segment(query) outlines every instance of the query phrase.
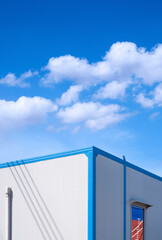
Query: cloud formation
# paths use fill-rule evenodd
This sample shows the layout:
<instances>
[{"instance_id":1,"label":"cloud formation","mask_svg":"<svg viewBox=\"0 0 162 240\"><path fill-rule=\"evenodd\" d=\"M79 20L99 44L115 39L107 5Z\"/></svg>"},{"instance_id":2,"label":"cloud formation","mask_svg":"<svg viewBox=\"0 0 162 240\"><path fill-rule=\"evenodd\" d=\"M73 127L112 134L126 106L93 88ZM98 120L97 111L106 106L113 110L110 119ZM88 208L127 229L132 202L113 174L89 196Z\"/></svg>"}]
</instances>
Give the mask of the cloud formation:
<instances>
[{"instance_id":1,"label":"cloud formation","mask_svg":"<svg viewBox=\"0 0 162 240\"><path fill-rule=\"evenodd\" d=\"M41 97L33 97L33 98L22 96L16 101L12 101L0 100L0 128L1 130L6 129L10 129L22 127L35 124L40 123L46 119L47 113L54 112L57 110L57 106L51 100Z\"/></svg>"},{"instance_id":2,"label":"cloud formation","mask_svg":"<svg viewBox=\"0 0 162 240\"><path fill-rule=\"evenodd\" d=\"M123 82L113 81L107 84L103 87L100 88L94 96L96 99L108 99L106 98L114 99L123 98L125 96L125 92L127 87L129 84L128 82Z\"/></svg>"},{"instance_id":3,"label":"cloud formation","mask_svg":"<svg viewBox=\"0 0 162 240\"><path fill-rule=\"evenodd\" d=\"M32 72L30 69L29 71L22 74L21 74L19 78L13 73L8 73L5 77L0 79L0 84L2 85L6 85L10 87L19 87L23 88L25 87L29 87L30 85L26 80L36 75L38 75L38 72L36 71Z\"/></svg>"},{"instance_id":4,"label":"cloud formation","mask_svg":"<svg viewBox=\"0 0 162 240\"><path fill-rule=\"evenodd\" d=\"M96 130L102 129L109 125L119 122L123 120L129 116L129 114L125 113L123 108L116 104L103 105L100 103L90 102L86 102L88 103L76 103L70 107L60 109L57 115L61 120L63 123L67 123L71 124L76 123L84 123L85 126L91 129Z\"/></svg>"},{"instance_id":5,"label":"cloud formation","mask_svg":"<svg viewBox=\"0 0 162 240\"><path fill-rule=\"evenodd\" d=\"M162 82L162 45L160 44L156 46L150 51L148 51L144 48L138 48L136 44L129 42L118 42L113 44L102 60L94 63L89 63L87 59L77 58L73 56L69 55L62 56L55 58L50 58L49 62L45 68L47 71L46 75L42 79L43 84L47 86L49 85L58 83L64 80L67 80L71 82L76 84L80 84L85 86L90 85L100 84L104 82L116 81L123 82L135 83L138 81L147 85L151 85L157 82Z\"/></svg>"},{"instance_id":6,"label":"cloud formation","mask_svg":"<svg viewBox=\"0 0 162 240\"><path fill-rule=\"evenodd\" d=\"M145 98L144 93L141 93L137 95L136 99L137 103L140 103L142 107L147 108L152 108L154 105L154 100L146 97Z\"/></svg>"},{"instance_id":7,"label":"cloud formation","mask_svg":"<svg viewBox=\"0 0 162 240\"><path fill-rule=\"evenodd\" d=\"M56 102L60 105L68 105L74 102L78 101L79 97L79 93L83 90L83 86L79 85L72 85L67 91L62 94L61 98L56 100Z\"/></svg>"},{"instance_id":8,"label":"cloud formation","mask_svg":"<svg viewBox=\"0 0 162 240\"><path fill-rule=\"evenodd\" d=\"M56 114L61 123L70 124L82 124L91 129L96 130L102 129L112 124L126 119L129 115L123 107L119 105L121 99L128 107L130 100L134 102L139 103L142 107L147 108L162 107L162 44L157 45L149 51L130 42L118 42L113 44L100 61L91 63L85 58L80 58L69 55L62 56L54 58L50 58L46 66L41 70L41 86L52 86L60 84L58 88L60 92L62 82L69 82L71 86L64 92L60 93L60 97L55 100L56 104L53 101L44 98L36 97L38 103L35 105L35 98L22 97L15 102L8 102L4 100L0 100L3 107L2 118L3 124L11 122L19 124L19 122L14 115L23 102L30 111L26 112L21 109L22 113L17 112L17 116L20 116L20 122L24 122L24 125L28 125L30 121L34 124L34 119L39 122L46 116L48 112L54 112L57 108L56 103L60 107ZM5 77L0 79L0 83L9 86L27 87L30 86L29 79L39 73L30 71L22 74L18 77L12 73L8 73ZM9 113L7 106L13 107L14 110ZM83 103L79 98L81 91ZM110 104L105 105L105 102ZM41 110L41 103L42 105L42 113Z\"/></svg>"},{"instance_id":9,"label":"cloud formation","mask_svg":"<svg viewBox=\"0 0 162 240\"><path fill-rule=\"evenodd\" d=\"M154 90L149 93L149 97L147 97L143 94L145 93L141 93L137 95L136 101L142 105L142 107L147 108L153 108L155 106L161 107L162 105L162 83L160 83L160 84L156 86Z\"/></svg>"}]
</instances>

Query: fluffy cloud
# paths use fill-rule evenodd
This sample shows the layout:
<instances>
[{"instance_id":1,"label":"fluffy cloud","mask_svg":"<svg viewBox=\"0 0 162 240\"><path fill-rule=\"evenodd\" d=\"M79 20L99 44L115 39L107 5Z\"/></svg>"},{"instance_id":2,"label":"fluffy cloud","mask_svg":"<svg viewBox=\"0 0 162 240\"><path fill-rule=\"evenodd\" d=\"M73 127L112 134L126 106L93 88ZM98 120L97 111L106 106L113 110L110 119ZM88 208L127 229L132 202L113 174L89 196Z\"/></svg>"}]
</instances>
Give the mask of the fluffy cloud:
<instances>
[{"instance_id":1,"label":"fluffy cloud","mask_svg":"<svg viewBox=\"0 0 162 240\"><path fill-rule=\"evenodd\" d=\"M83 84L83 83L88 86L91 81L93 83L95 75L94 70L95 70L95 66L89 64L87 60L74 57L70 55L64 55L66 56L61 56L57 58L51 58L48 63L45 69L49 71L42 80L43 84L46 85L51 85L51 84L60 82L63 80L68 80L78 84Z\"/></svg>"},{"instance_id":2,"label":"fluffy cloud","mask_svg":"<svg viewBox=\"0 0 162 240\"><path fill-rule=\"evenodd\" d=\"M17 77L16 76L16 75L12 73L8 73L5 77L0 79L0 84L6 85L12 87L29 87L30 85L27 81L26 83L26 79L30 78L38 74L38 72L36 71L32 72L30 69L29 71L22 74L21 74L19 78Z\"/></svg>"},{"instance_id":3,"label":"fluffy cloud","mask_svg":"<svg viewBox=\"0 0 162 240\"><path fill-rule=\"evenodd\" d=\"M35 97L31 98L22 96L24 97L20 97L17 101L10 101L0 100L0 128L1 130L10 128L9 129L22 127L25 126L39 123L45 120L47 113L56 111L57 110L57 106L50 100L40 97Z\"/></svg>"},{"instance_id":4,"label":"fluffy cloud","mask_svg":"<svg viewBox=\"0 0 162 240\"><path fill-rule=\"evenodd\" d=\"M152 108L154 105L154 100L146 97L145 98L144 93L139 93L141 94L138 94L136 99L137 103L139 103L143 106L141 107L148 108Z\"/></svg>"},{"instance_id":5,"label":"fluffy cloud","mask_svg":"<svg viewBox=\"0 0 162 240\"><path fill-rule=\"evenodd\" d=\"M106 98L114 99L121 98L125 96L125 91L127 87L129 84L126 82L121 82L113 81L107 84L106 85L106 86L100 88L96 94L94 94L94 97L97 99L108 99Z\"/></svg>"},{"instance_id":6,"label":"fluffy cloud","mask_svg":"<svg viewBox=\"0 0 162 240\"><path fill-rule=\"evenodd\" d=\"M155 89L153 93L154 96L154 100L155 104L158 104L158 106L162 106L162 83L158 85Z\"/></svg>"},{"instance_id":7,"label":"fluffy cloud","mask_svg":"<svg viewBox=\"0 0 162 240\"><path fill-rule=\"evenodd\" d=\"M157 106L161 107L162 105L162 83L161 83L156 87L155 88L155 89L149 93L150 97L144 97L146 96L142 93L141 93L138 95L137 96L136 101L142 105L142 107L148 108L152 107Z\"/></svg>"},{"instance_id":8,"label":"fluffy cloud","mask_svg":"<svg viewBox=\"0 0 162 240\"><path fill-rule=\"evenodd\" d=\"M57 103L60 105L68 105L72 103L73 102L74 102L78 101L79 95L79 94L83 89L84 88L80 85L73 85L64 93L63 93L60 99L57 99Z\"/></svg>"},{"instance_id":9,"label":"fluffy cloud","mask_svg":"<svg viewBox=\"0 0 162 240\"><path fill-rule=\"evenodd\" d=\"M89 102L85 103L76 103L72 106L64 109L60 109L57 115L62 121L64 123L78 123L82 122L86 125L85 126L93 130L97 130L105 128L107 126L121 121L128 117L128 114L122 112L125 110L118 105L116 104L103 105L99 103Z\"/></svg>"},{"instance_id":10,"label":"fluffy cloud","mask_svg":"<svg viewBox=\"0 0 162 240\"><path fill-rule=\"evenodd\" d=\"M47 85L54 84L66 80L70 81L76 84L87 85L95 85L104 82L116 81L123 82L127 81L136 83L138 81L145 83L143 84L151 85L156 82L162 82L162 45L158 45L154 47L151 51L146 51L146 49L137 47L136 44L129 42L117 42L111 46L110 50L106 53L105 57L101 61L94 63L90 63L85 59L77 58L70 55L61 56L56 58L51 58L45 68L48 72L42 79L43 85Z\"/></svg>"},{"instance_id":11,"label":"fluffy cloud","mask_svg":"<svg viewBox=\"0 0 162 240\"><path fill-rule=\"evenodd\" d=\"M59 119L64 123L74 124L82 123L87 127L95 130L102 129L114 123L120 122L129 116L122 107L117 104L102 105L102 100L107 98L112 99L120 99L124 97L127 92L128 97L133 96L140 105L145 108L162 107L162 45L160 44L154 47L152 50L148 51L144 48L138 48L136 44L129 42L116 42L106 53L102 60L94 63L89 63L87 59L83 58L79 58L69 55L62 56L54 58L50 58L48 64L43 68L41 81L45 87L65 81L69 81L72 86L55 101L61 107L56 114ZM42 121L46 116L48 112L54 112L58 107L50 100L38 97L33 98L21 97L16 102L10 101L0 100L0 126L17 126L33 124ZM29 87L28 79L39 73L30 71L22 74L18 77L12 73L8 73L5 77L0 79L0 83L9 86ZM79 102L79 94L85 89L89 90L89 95L101 102ZM73 104L70 108L64 106ZM96 89L94 94L92 89ZM129 92L127 90L129 86ZM150 92L147 94L144 92Z\"/></svg>"}]
</instances>

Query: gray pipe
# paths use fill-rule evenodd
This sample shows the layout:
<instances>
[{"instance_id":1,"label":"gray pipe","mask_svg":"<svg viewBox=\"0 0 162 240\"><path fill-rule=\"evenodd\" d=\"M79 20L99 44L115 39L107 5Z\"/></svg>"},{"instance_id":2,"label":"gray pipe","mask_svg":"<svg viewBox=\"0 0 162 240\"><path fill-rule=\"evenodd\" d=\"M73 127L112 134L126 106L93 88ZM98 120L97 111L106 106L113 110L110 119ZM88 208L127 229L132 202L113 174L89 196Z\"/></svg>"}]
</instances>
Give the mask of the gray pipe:
<instances>
[{"instance_id":1,"label":"gray pipe","mask_svg":"<svg viewBox=\"0 0 162 240\"><path fill-rule=\"evenodd\" d=\"M6 240L12 240L12 199L13 195L12 190L9 186L8 188L7 186L5 195L6 197Z\"/></svg>"}]
</instances>

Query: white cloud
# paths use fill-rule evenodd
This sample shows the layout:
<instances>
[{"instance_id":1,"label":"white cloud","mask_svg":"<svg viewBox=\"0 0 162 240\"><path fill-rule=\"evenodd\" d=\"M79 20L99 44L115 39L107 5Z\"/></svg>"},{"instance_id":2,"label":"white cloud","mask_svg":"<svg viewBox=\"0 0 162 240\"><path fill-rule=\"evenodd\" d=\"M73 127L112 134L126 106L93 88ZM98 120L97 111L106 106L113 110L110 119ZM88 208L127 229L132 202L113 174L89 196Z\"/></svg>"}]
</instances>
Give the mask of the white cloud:
<instances>
[{"instance_id":1,"label":"white cloud","mask_svg":"<svg viewBox=\"0 0 162 240\"><path fill-rule=\"evenodd\" d=\"M63 80L68 80L74 82L78 84L83 83L86 85L89 85L89 81L93 83L95 75L94 71L95 67L92 66L94 65L90 65L86 59L82 59L74 57L70 55L64 55L66 56L61 56L57 58L50 58L48 63L45 69L49 71L42 80L44 85L49 85L55 83L61 82Z\"/></svg>"},{"instance_id":2,"label":"white cloud","mask_svg":"<svg viewBox=\"0 0 162 240\"><path fill-rule=\"evenodd\" d=\"M51 100L40 97L33 97L33 98L22 96L16 101L12 101L0 100L0 130L7 129L11 129L18 128L34 124L40 123L46 119L47 113L56 111L57 107Z\"/></svg>"},{"instance_id":3,"label":"white cloud","mask_svg":"<svg viewBox=\"0 0 162 240\"><path fill-rule=\"evenodd\" d=\"M162 45L160 44L156 46L150 51L146 51L146 49L140 47L139 49L136 45L136 44L129 42L119 42L117 43L112 45L112 46L109 52L108 51L104 59L104 60L108 62L111 62L112 71L117 73L116 74L118 75L119 79L123 78L124 75L126 79L130 78L133 76L137 78L138 79L140 78L143 83L150 85L154 84L153 83L162 81Z\"/></svg>"},{"instance_id":4,"label":"white cloud","mask_svg":"<svg viewBox=\"0 0 162 240\"><path fill-rule=\"evenodd\" d=\"M21 74L19 78L17 77L16 76L16 75L12 73L8 73L5 77L0 79L0 84L6 85L12 87L29 87L30 85L27 81L26 83L26 79L30 78L38 74L38 72L36 71L32 72L30 69L29 71L22 74Z\"/></svg>"},{"instance_id":5,"label":"white cloud","mask_svg":"<svg viewBox=\"0 0 162 240\"><path fill-rule=\"evenodd\" d=\"M154 90L149 93L149 94L151 97L152 98L145 97L143 93L141 93L138 95L137 96L136 101L142 105L142 106L147 108L157 106L161 107L162 105L162 83L161 83L157 86L156 86Z\"/></svg>"},{"instance_id":6,"label":"white cloud","mask_svg":"<svg viewBox=\"0 0 162 240\"><path fill-rule=\"evenodd\" d=\"M74 102L78 101L79 97L79 93L83 90L83 87L80 85L72 85L67 91L62 94L61 98L56 100L59 105L68 105L72 103L73 102Z\"/></svg>"},{"instance_id":7,"label":"white cloud","mask_svg":"<svg viewBox=\"0 0 162 240\"><path fill-rule=\"evenodd\" d=\"M60 108L56 115L60 118L62 122L71 124L76 123L82 123L89 128L96 130L105 128L111 124L122 121L130 114L126 114L123 108L116 104L103 105L102 100L107 98L112 99L120 99L126 96L126 91L136 99L136 102L140 103L143 108L162 107L162 44L155 46L152 50L148 51L143 48L138 48L135 43L127 42L116 42L106 53L102 60L94 63L89 63L87 59L83 58L79 58L69 55L62 56L50 59L42 74L44 75L41 80L44 86L53 85L65 81L70 81L71 87L65 92L56 101ZM33 98L21 97L16 102L10 101L0 100L0 122L1 126L18 126L32 124L43 120L46 116L48 112L52 112L57 109L56 105L50 100L38 97ZM26 87L30 86L28 79L39 73L29 70L18 77L12 73L8 73L5 77L0 79L0 84L4 84L8 86L13 86ZM88 89L92 97L100 100L100 103L90 102L79 103L79 95L84 89ZM93 89L98 89L94 95ZM151 89L149 93L144 95L144 93ZM64 107L71 104L74 104L70 107ZM130 91L127 91L128 86Z\"/></svg>"},{"instance_id":8,"label":"white cloud","mask_svg":"<svg viewBox=\"0 0 162 240\"><path fill-rule=\"evenodd\" d=\"M141 93L137 95L136 99L137 103L139 103L143 106L141 107L148 108L152 108L154 105L154 99L152 99L145 97L143 93Z\"/></svg>"},{"instance_id":9,"label":"white cloud","mask_svg":"<svg viewBox=\"0 0 162 240\"><path fill-rule=\"evenodd\" d=\"M159 105L160 106L162 106L162 83L158 85L155 89L153 93L155 103Z\"/></svg>"},{"instance_id":10,"label":"white cloud","mask_svg":"<svg viewBox=\"0 0 162 240\"><path fill-rule=\"evenodd\" d=\"M78 123L83 122L87 127L91 129L96 130L102 129L109 125L119 122L123 120L127 117L128 117L128 114L122 112L125 110L118 105L116 104L103 105L99 103L89 102L86 103L76 103L72 106L64 109L60 109L57 115L62 121L64 123Z\"/></svg>"},{"instance_id":11,"label":"white cloud","mask_svg":"<svg viewBox=\"0 0 162 240\"><path fill-rule=\"evenodd\" d=\"M113 80L115 81L124 82L129 80L129 82L133 81L134 83L138 81L145 83L143 84L151 85L156 82L162 82L162 45L158 45L154 47L151 51L147 51L143 48L138 48L135 43L127 42L118 42L113 44L110 49L102 60L98 62L90 64L87 59L76 58L76 57L69 55L62 56L55 58L51 58L45 68L48 71L42 79L43 85L47 85L54 84L66 80L70 81L76 84L87 85L95 85L104 82L109 82Z\"/></svg>"},{"instance_id":12,"label":"white cloud","mask_svg":"<svg viewBox=\"0 0 162 240\"><path fill-rule=\"evenodd\" d=\"M105 99L109 98L112 99L123 98L125 96L125 92L127 87L129 84L126 82L121 82L113 81L107 84L106 85L106 86L100 88L94 96L96 99Z\"/></svg>"}]
</instances>

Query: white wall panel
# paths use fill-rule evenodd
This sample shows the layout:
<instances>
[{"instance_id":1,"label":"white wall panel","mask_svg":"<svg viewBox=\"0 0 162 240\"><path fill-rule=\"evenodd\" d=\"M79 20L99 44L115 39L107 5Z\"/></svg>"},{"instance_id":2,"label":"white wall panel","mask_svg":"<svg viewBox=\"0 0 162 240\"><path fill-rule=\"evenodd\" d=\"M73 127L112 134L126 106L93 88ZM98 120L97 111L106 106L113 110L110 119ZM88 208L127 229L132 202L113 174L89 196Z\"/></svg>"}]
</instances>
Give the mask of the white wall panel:
<instances>
[{"instance_id":1,"label":"white wall panel","mask_svg":"<svg viewBox=\"0 0 162 240\"><path fill-rule=\"evenodd\" d=\"M116 240L123 240L123 165L107 158L99 154L96 159L96 240L109 240L107 239Z\"/></svg>"},{"instance_id":2,"label":"white wall panel","mask_svg":"<svg viewBox=\"0 0 162 240\"><path fill-rule=\"evenodd\" d=\"M87 155L82 154L72 156L32 163L9 168L0 169L0 239L5 240L5 193L5 187L12 187L13 193L13 240L45 240L52 240L56 239L61 240L87 240L88 200L88 160Z\"/></svg>"},{"instance_id":3,"label":"white wall panel","mask_svg":"<svg viewBox=\"0 0 162 240\"><path fill-rule=\"evenodd\" d=\"M151 205L153 206L149 208L145 211L144 220L144 236L146 240L158 240L162 239L161 222L162 224L162 182L146 175L137 171L127 167L126 173L127 172L126 178L127 180L127 194L126 192L127 198L127 239L131 239L131 211L130 200L137 200Z\"/></svg>"}]
</instances>

